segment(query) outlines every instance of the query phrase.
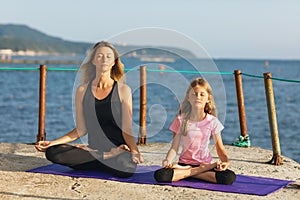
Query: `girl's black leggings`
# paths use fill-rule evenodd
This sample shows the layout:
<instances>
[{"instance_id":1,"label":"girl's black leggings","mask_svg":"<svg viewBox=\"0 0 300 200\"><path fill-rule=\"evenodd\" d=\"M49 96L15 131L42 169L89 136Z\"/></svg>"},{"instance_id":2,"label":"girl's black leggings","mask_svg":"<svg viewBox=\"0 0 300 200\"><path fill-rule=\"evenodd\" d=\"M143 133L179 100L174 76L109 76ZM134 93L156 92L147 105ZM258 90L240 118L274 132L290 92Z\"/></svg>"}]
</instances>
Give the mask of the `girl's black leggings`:
<instances>
[{"instance_id":1,"label":"girl's black leggings","mask_svg":"<svg viewBox=\"0 0 300 200\"><path fill-rule=\"evenodd\" d=\"M94 170L105 171L111 173L116 176L121 177L128 177L132 176L135 172L137 164L132 161L131 154L130 152L125 152L115 157L109 159L103 160L103 156L95 152L91 152L68 144L62 144L49 147L46 152L46 158L51 162L63 165L70 167L74 169L87 170Z\"/></svg>"},{"instance_id":2,"label":"girl's black leggings","mask_svg":"<svg viewBox=\"0 0 300 200\"><path fill-rule=\"evenodd\" d=\"M221 184L230 185L234 183L236 179L236 174L232 171L228 169L224 171L209 170L215 172L215 175L217 184ZM174 173L174 169L172 168L162 168L156 171L155 170L154 177L157 182L172 182L173 175Z\"/></svg>"}]
</instances>

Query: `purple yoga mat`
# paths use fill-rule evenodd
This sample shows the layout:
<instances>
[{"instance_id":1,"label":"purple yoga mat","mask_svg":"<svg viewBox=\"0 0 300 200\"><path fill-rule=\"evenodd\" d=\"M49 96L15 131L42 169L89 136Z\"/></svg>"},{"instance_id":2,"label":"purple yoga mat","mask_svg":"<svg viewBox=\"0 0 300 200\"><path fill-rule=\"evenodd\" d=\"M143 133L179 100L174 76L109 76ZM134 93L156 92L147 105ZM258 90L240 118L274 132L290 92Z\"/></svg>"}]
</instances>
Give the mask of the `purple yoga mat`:
<instances>
[{"instance_id":1,"label":"purple yoga mat","mask_svg":"<svg viewBox=\"0 0 300 200\"><path fill-rule=\"evenodd\" d=\"M132 177L126 178L121 178L115 177L110 174L99 171L90 171L74 170L68 167L56 164L53 164L45 166L26 171L39 173L61 175L66 176L88 178L93 178L123 182L146 184L166 185L182 187L186 187L216 191L236 193L245 194L258 195L263 196L271 193L284 187L293 181L275 179L242 175L237 175L236 182L231 185L225 185L210 183L195 179L191 178L171 183L157 183L153 176L154 171L160 168L160 166L138 166L136 173Z\"/></svg>"}]
</instances>

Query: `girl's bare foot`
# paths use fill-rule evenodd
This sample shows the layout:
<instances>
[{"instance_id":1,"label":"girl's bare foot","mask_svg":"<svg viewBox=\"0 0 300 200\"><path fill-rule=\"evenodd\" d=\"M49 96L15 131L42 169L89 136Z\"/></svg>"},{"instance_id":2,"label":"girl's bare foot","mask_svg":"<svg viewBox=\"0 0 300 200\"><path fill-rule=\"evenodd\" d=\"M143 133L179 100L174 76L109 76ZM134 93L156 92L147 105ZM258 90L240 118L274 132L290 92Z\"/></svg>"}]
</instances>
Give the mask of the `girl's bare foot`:
<instances>
[{"instance_id":1,"label":"girl's bare foot","mask_svg":"<svg viewBox=\"0 0 300 200\"><path fill-rule=\"evenodd\" d=\"M184 166L176 164L173 164L172 168L179 169L188 169L192 168L192 167L188 165Z\"/></svg>"},{"instance_id":2,"label":"girl's bare foot","mask_svg":"<svg viewBox=\"0 0 300 200\"><path fill-rule=\"evenodd\" d=\"M218 166L218 162L214 162L216 163L210 163L212 164L207 163L203 163L198 167L204 171L206 171L216 168Z\"/></svg>"}]
</instances>

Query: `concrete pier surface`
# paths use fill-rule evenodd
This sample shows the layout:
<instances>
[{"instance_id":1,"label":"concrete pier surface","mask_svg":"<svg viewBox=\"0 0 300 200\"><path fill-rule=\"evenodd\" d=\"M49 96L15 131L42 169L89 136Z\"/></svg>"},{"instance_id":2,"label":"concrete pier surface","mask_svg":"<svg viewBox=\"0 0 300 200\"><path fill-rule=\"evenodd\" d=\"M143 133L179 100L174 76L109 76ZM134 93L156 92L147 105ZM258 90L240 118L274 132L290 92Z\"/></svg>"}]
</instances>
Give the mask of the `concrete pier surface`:
<instances>
[{"instance_id":1,"label":"concrete pier surface","mask_svg":"<svg viewBox=\"0 0 300 200\"><path fill-rule=\"evenodd\" d=\"M45 158L44 153L36 151L33 145L14 143L0 143L0 200L13 199L78 199L145 199L149 200L170 199L248 199L266 199L270 200L277 199L283 200L284 199L292 200L300 199L300 164L289 158L283 156L283 165L277 166L264 163L272 158L272 151L267 150L257 147L243 148L231 146L225 146L231 162L230 168L238 174L267 177L294 181L296 182L273 193L266 196L259 196L220 192L188 188L167 186L126 183L88 178L75 178L63 176L24 172L33 168L50 164ZM145 161L142 165L160 165L170 146L168 143L151 143L144 146L139 146L140 151L143 153ZM213 152L214 159L218 159L214 150Z\"/></svg>"}]
</instances>

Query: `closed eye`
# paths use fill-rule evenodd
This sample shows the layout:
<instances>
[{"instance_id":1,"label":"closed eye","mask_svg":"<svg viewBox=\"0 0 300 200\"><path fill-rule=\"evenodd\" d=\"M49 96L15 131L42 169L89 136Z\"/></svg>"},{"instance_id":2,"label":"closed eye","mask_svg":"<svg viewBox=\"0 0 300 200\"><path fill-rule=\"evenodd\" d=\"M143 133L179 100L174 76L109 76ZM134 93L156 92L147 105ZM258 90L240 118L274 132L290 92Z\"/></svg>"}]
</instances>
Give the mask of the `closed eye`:
<instances>
[{"instance_id":1,"label":"closed eye","mask_svg":"<svg viewBox=\"0 0 300 200\"><path fill-rule=\"evenodd\" d=\"M200 96L205 96L205 93L203 92L199 93L195 92L197 93L193 92L192 95L198 96L200 93Z\"/></svg>"}]
</instances>

